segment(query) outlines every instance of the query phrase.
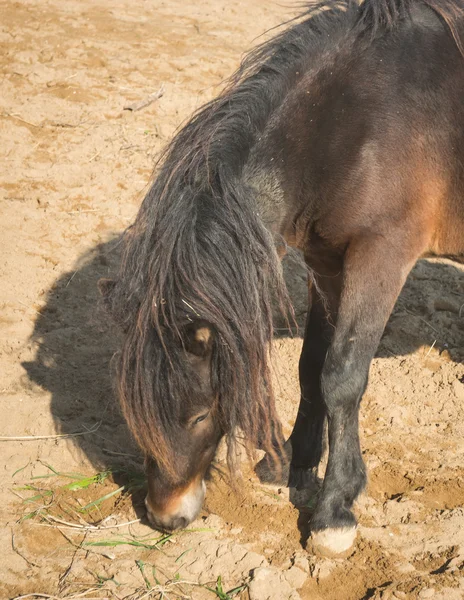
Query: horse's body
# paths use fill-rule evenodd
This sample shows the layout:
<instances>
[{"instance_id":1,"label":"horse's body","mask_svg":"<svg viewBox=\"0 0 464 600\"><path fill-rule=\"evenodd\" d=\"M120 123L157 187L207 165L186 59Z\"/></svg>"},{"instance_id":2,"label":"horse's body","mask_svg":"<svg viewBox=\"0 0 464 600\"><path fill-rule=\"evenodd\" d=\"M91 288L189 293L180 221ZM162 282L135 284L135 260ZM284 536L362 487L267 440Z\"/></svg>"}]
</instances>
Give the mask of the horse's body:
<instances>
[{"instance_id":1,"label":"horse's body","mask_svg":"<svg viewBox=\"0 0 464 600\"><path fill-rule=\"evenodd\" d=\"M273 283L283 305L286 299L277 261L287 244L302 249L311 274L310 307L300 363L301 401L294 430L284 449L291 462L290 479L299 484L320 462L324 423L328 418L329 458L323 487L310 526L317 546L337 552L351 546L356 522L350 508L367 479L358 441L358 408L367 383L369 367L389 315L408 274L417 259L426 255L464 255L464 61L460 39L464 26L460 5L447 0L431 7L419 1L367 0L361 5L332 5L292 27L251 55L228 90L199 113L173 141L157 179L128 237L126 256L119 281L111 289L110 302L128 332L120 370L121 401L127 419L142 448L150 456L148 509L154 523L167 529L184 525L196 515L203 497L203 479L223 433L232 440L238 427L253 444L258 442L273 456L283 452L269 384L266 345L271 338L270 295ZM260 466L261 477L271 479L269 457ZM176 441L184 431L185 450L175 449Z\"/></svg>"}]
</instances>

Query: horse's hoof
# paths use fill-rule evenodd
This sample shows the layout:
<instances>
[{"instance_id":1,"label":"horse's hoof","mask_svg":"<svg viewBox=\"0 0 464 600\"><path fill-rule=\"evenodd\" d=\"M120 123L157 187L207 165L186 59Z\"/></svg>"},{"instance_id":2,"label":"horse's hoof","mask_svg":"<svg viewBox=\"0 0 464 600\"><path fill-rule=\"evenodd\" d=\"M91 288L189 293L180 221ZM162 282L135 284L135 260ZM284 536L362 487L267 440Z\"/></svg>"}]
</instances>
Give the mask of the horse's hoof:
<instances>
[{"instance_id":1,"label":"horse's hoof","mask_svg":"<svg viewBox=\"0 0 464 600\"><path fill-rule=\"evenodd\" d=\"M354 550L354 542L356 538L357 527L345 527L343 528L329 528L322 530L312 532L306 547L307 551L313 554L328 558L345 558L351 555Z\"/></svg>"}]
</instances>

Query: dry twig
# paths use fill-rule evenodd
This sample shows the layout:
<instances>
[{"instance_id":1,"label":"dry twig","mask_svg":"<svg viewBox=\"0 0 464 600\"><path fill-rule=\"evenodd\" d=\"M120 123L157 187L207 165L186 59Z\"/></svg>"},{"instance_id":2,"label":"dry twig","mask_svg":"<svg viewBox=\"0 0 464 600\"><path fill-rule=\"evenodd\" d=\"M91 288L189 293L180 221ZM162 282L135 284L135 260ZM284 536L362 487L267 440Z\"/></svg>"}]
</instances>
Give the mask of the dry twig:
<instances>
[{"instance_id":1,"label":"dry twig","mask_svg":"<svg viewBox=\"0 0 464 600\"><path fill-rule=\"evenodd\" d=\"M131 104L124 106L124 110L128 110L134 112L138 111L148 106L158 99L162 97L164 93L164 86L162 85L158 91L150 95L145 99L141 101Z\"/></svg>"},{"instance_id":2,"label":"dry twig","mask_svg":"<svg viewBox=\"0 0 464 600\"><path fill-rule=\"evenodd\" d=\"M47 515L43 518L58 523L70 529L82 531L98 531L129 526L135 523L140 522L141 519L137 519L119 524L111 525L92 525L88 524L84 525L68 522L53 516L54 515ZM45 524L37 524L43 526L47 524ZM104 523L109 517L103 521ZM49 526L56 527L50 524Z\"/></svg>"},{"instance_id":3,"label":"dry twig","mask_svg":"<svg viewBox=\"0 0 464 600\"><path fill-rule=\"evenodd\" d=\"M51 439L62 439L81 436L93 433L98 430L101 425L101 421L86 431L67 434L61 434L38 436L0 436L0 441L29 441Z\"/></svg>"}]
</instances>

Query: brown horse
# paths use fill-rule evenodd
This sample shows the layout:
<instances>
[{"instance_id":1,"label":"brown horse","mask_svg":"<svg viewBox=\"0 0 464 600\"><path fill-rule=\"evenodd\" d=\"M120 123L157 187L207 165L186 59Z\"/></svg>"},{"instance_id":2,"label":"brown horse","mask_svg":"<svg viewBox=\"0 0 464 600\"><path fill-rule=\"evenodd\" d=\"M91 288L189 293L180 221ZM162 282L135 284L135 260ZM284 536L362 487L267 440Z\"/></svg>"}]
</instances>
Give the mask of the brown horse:
<instances>
[{"instance_id":1,"label":"brown horse","mask_svg":"<svg viewBox=\"0 0 464 600\"><path fill-rule=\"evenodd\" d=\"M324 423L328 423L329 457L324 481L310 525L313 543L322 550L345 551L353 542L356 524L351 505L367 481L358 436L358 409L367 383L369 367L386 323L411 267L422 256L464 254L464 64L461 36L464 31L463 0L341 0L313 7L283 32L250 54L219 98L204 106L175 137L164 154L157 176L125 238L125 252L118 280L100 283L107 304L125 332L118 377L119 396L126 420L147 458L148 492L146 502L148 517L154 526L167 530L186 526L198 514L205 492L205 480L221 437L227 436L232 469L237 435L244 437L250 449L259 446L268 452L259 469L262 479L276 480L270 468L282 460L282 472L300 486L320 463ZM270 382L268 352L273 332L271 299L276 297L284 311L290 307L279 260L287 244L303 251L310 275L310 307L300 363L301 399L294 430L284 445Z\"/></svg>"}]
</instances>

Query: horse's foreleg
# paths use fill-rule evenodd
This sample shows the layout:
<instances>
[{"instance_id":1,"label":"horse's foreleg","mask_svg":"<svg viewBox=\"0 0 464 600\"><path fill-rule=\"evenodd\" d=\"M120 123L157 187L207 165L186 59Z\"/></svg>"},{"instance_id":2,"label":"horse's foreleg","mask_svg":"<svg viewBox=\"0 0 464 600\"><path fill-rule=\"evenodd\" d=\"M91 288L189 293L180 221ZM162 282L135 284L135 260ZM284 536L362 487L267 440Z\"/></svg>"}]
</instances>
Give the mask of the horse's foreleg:
<instances>
[{"instance_id":1,"label":"horse's foreleg","mask_svg":"<svg viewBox=\"0 0 464 600\"><path fill-rule=\"evenodd\" d=\"M334 330L333 322L335 318L339 299L340 278L337 272L327 277L318 278L318 286L323 296L323 299L313 284L309 288L309 309L306 323L304 341L299 363L299 375L301 391L300 402L293 430L283 449L282 468L277 470L270 456L266 456L257 466L255 470L263 483L277 483L292 487L314 489L316 470L320 462L323 448L323 438L326 410L320 387L320 380L325 358Z\"/></svg>"},{"instance_id":2,"label":"horse's foreleg","mask_svg":"<svg viewBox=\"0 0 464 600\"><path fill-rule=\"evenodd\" d=\"M303 346L299 364L299 374L301 393L299 407L295 424L289 440L292 451L289 485L299 488L310 487L316 477L316 472L322 456L323 448L324 427L327 413L321 390L321 375L326 355L335 331L334 325L338 308L340 292L340 274L335 274L329 277L318 277L318 284L321 294L312 286L311 291L311 308L307 321Z\"/></svg>"},{"instance_id":3,"label":"horse's foreleg","mask_svg":"<svg viewBox=\"0 0 464 600\"><path fill-rule=\"evenodd\" d=\"M374 355L389 316L410 269L420 253L420 249L408 247L405 242L407 238L398 233L394 235L370 237L350 243L345 255L343 270L343 285L335 331L326 356L321 377L321 388L328 419L329 455L325 477L318 504L311 520L311 545L314 550L324 554L339 554L347 551L352 546L356 531L356 520L351 510L353 502L366 483L366 474L360 448L358 426L358 413L360 401L367 385L369 366Z\"/></svg>"}]
</instances>

